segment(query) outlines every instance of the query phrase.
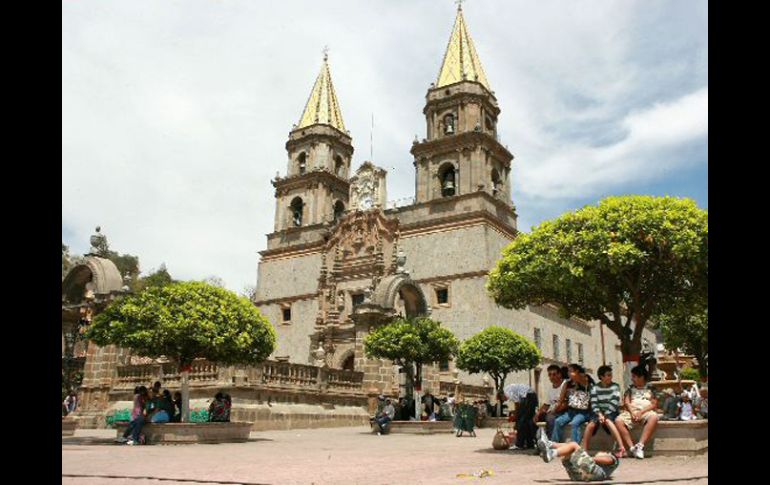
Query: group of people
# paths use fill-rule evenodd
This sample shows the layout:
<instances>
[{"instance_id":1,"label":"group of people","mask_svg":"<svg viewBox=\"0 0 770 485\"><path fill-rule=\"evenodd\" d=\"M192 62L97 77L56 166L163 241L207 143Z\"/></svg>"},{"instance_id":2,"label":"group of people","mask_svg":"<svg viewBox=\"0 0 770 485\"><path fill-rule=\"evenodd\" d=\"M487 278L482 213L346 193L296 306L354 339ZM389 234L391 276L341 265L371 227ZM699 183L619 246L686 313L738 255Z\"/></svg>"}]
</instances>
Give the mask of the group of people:
<instances>
[{"instance_id":1,"label":"group of people","mask_svg":"<svg viewBox=\"0 0 770 485\"><path fill-rule=\"evenodd\" d=\"M161 389L161 381L156 381L150 389L143 385L135 387L130 422L123 435L116 441L130 445L143 444L142 429L145 423L158 423L181 422L182 412L182 396L180 391L174 392L173 397L169 389ZM229 395L218 392L208 408L209 421L230 422L231 399Z\"/></svg>"},{"instance_id":2,"label":"group of people","mask_svg":"<svg viewBox=\"0 0 770 485\"><path fill-rule=\"evenodd\" d=\"M511 419L517 423L516 442L514 448L538 448L538 453L547 463L560 456L571 480L604 480L618 467L620 458L631 457L643 460L645 446L653 436L658 423L659 393L649 385L649 371L643 366L634 367L631 371L632 385L623 394L619 385L613 381L612 367L605 365L599 367L596 382L580 364L571 364L565 368L553 364L547 368L550 384L545 402L538 406L536 393L528 385L516 384L506 387L505 394L516 406ZM675 397L672 390L663 408L670 411L671 419L696 419L700 416L707 418L708 406L707 390L694 390L681 392ZM618 447L615 453L599 453L593 457L587 454L589 443L600 427L612 436ZM641 438L634 444L630 430L641 427ZM569 424L571 428L571 442L564 443L564 429ZM545 430L537 430L537 423L545 421ZM690 403L696 393L700 396L697 404Z\"/></svg>"},{"instance_id":3,"label":"group of people","mask_svg":"<svg viewBox=\"0 0 770 485\"><path fill-rule=\"evenodd\" d=\"M142 444L141 430L146 422L157 423L181 422L182 398L180 392L175 392L173 396L168 389L161 390L161 381L156 381L150 389L143 385L135 387L130 422L123 434L117 441L131 445Z\"/></svg>"}]
</instances>

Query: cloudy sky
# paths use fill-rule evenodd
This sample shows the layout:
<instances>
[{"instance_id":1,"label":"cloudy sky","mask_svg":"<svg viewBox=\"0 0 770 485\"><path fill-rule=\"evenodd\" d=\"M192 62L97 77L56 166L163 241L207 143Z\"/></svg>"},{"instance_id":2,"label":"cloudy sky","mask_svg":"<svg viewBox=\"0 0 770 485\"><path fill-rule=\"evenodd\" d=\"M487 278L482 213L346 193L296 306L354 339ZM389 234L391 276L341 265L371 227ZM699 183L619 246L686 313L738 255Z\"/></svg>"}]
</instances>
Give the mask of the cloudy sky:
<instances>
[{"instance_id":1,"label":"cloudy sky","mask_svg":"<svg viewBox=\"0 0 770 485\"><path fill-rule=\"evenodd\" d=\"M270 178L286 171L287 157L284 146L293 123L298 121L321 65L323 47L328 44L331 70L344 119L355 144L354 169L370 156L371 119L374 114L373 161L388 170L389 200L414 196L413 166L409 151L414 136L425 137L424 106L426 90L437 76L457 9L451 0L310 1L286 0L279 2L236 0L119 1L83 0L62 3L62 239L76 255L85 252L94 226L100 224L114 250L138 255L145 273L165 263L175 279L202 279L215 274L236 292L256 283L257 251L266 248L266 234L272 231L275 202ZM708 207L708 78L707 1L696 0L592 1L554 0L469 0L462 7L479 55L502 111L498 124L501 140L513 154L513 200L519 211L519 230L528 231L539 222L614 194L637 193L693 197L703 209Z\"/></svg>"}]
</instances>

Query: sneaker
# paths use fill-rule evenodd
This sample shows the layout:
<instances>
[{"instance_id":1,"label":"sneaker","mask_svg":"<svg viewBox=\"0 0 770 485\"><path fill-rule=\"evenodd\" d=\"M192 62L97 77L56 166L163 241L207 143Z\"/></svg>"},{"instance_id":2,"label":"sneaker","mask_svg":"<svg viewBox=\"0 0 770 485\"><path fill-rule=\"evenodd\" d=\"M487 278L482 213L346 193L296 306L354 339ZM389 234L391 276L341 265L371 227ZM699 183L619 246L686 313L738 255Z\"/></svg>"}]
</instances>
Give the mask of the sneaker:
<instances>
[{"instance_id":1,"label":"sneaker","mask_svg":"<svg viewBox=\"0 0 770 485\"><path fill-rule=\"evenodd\" d=\"M644 450L642 446L637 446L636 450L635 455L637 459L644 459Z\"/></svg>"},{"instance_id":2,"label":"sneaker","mask_svg":"<svg viewBox=\"0 0 770 485\"><path fill-rule=\"evenodd\" d=\"M557 456L557 452L555 449L549 448L547 449L542 447L540 455L544 462L548 463L552 461Z\"/></svg>"},{"instance_id":3,"label":"sneaker","mask_svg":"<svg viewBox=\"0 0 770 485\"><path fill-rule=\"evenodd\" d=\"M135 445L135 442L132 440L127 440L126 445L133 446Z\"/></svg>"},{"instance_id":4,"label":"sneaker","mask_svg":"<svg viewBox=\"0 0 770 485\"><path fill-rule=\"evenodd\" d=\"M642 449L641 449L637 443L633 447L628 450L628 455L634 457L638 459L643 459L644 457L644 453Z\"/></svg>"},{"instance_id":5,"label":"sneaker","mask_svg":"<svg viewBox=\"0 0 770 485\"><path fill-rule=\"evenodd\" d=\"M538 431L537 439L536 443L540 443L542 442L545 446L546 448L550 448L552 442L548 439L547 435L541 427Z\"/></svg>"}]
</instances>

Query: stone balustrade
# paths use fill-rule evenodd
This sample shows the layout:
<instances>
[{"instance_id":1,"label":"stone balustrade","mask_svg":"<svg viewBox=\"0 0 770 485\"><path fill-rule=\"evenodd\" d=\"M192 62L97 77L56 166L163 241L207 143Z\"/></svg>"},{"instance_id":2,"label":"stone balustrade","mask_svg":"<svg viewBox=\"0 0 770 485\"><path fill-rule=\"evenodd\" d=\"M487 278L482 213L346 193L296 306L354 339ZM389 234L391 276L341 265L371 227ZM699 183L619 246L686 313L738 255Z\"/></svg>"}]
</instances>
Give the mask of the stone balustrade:
<instances>
[{"instance_id":1,"label":"stone balustrade","mask_svg":"<svg viewBox=\"0 0 770 485\"><path fill-rule=\"evenodd\" d=\"M282 386L317 387L318 383L319 367L312 366L308 365L294 364L283 362L267 361L262 364L262 383L267 386L274 385Z\"/></svg>"},{"instance_id":2,"label":"stone balustrade","mask_svg":"<svg viewBox=\"0 0 770 485\"><path fill-rule=\"evenodd\" d=\"M489 387L463 384L459 384L457 388L466 401L471 401L488 399L493 391L493 389ZM450 393L454 393L456 388L455 384L451 382L441 381L439 386L440 396L446 396Z\"/></svg>"},{"instance_id":3,"label":"stone balustrade","mask_svg":"<svg viewBox=\"0 0 770 485\"><path fill-rule=\"evenodd\" d=\"M234 372L233 368L201 359L193 362L189 377L191 387L219 386L233 384L249 387L258 387L266 389L281 388L289 388L299 390L327 390L331 392L363 393L363 373L349 370L322 368L314 366L273 361L266 361L259 365ZM142 385L148 386L159 379L167 387L176 387L181 385L181 374L174 363L154 363L150 364L118 365L113 389L118 391L132 390L135 386Z\"/></svg>"}]
</instances>

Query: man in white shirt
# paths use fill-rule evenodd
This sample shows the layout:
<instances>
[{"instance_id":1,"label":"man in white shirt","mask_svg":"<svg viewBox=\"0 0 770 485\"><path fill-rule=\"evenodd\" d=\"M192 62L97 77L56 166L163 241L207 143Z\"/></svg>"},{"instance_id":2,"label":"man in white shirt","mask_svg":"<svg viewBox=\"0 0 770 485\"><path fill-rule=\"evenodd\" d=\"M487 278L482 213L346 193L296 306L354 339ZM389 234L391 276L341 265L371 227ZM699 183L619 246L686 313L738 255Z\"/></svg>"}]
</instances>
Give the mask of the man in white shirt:
<instances>
[{"instance_id":1,"label":"man in white shirt","mask_svg":"<svg viewBox=\"0 0 770 485\"><path fill-rule=\"evenodd\" d=\"M537 411L534 418L535 423L545 420L546 424L546 432L547 436L551 436L555 419L565 410L558 410L557 407L565 381L563 377L561 369L558 365L552 364L547 369L548 377L551 383L551 388L548 389L546 400Z\"/></svg>"}]
</instances>

